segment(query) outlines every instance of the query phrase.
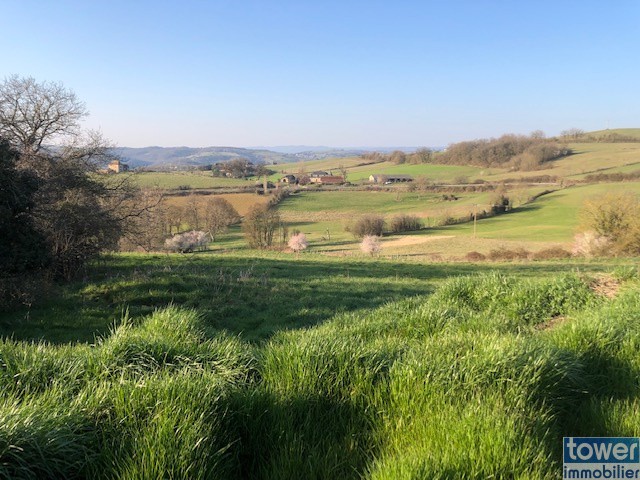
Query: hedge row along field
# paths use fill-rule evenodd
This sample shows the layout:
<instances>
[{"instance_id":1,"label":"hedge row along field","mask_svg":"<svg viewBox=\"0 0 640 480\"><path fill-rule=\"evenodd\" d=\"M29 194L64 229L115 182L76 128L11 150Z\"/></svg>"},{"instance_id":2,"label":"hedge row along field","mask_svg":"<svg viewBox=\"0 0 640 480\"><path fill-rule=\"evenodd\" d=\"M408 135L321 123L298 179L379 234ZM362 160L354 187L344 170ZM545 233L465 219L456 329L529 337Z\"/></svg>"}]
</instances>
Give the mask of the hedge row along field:
<instances>
[{"instance_id":1,"label":"hedge row along field","mask_svg":"<svg viewBox=\"0 0 640 480\"><path fill-rule=\"evenodd\" d=\"M589 279L573 275L537 280L491 274L451 279L440 286L432 296L417 296L365 311L341 313L328 322L310 329L278 332L265 343L254 344L211 330L196 311L172 306L141 318L127 318L96 345L59 346L3 340L0 344L0 478L271 478L360 478L379 479L440 478L557 478L561 471L561 436L640 436L640 286L635 279L626 280L614 300L595 294Z\"/></svg>"}]
</instances>

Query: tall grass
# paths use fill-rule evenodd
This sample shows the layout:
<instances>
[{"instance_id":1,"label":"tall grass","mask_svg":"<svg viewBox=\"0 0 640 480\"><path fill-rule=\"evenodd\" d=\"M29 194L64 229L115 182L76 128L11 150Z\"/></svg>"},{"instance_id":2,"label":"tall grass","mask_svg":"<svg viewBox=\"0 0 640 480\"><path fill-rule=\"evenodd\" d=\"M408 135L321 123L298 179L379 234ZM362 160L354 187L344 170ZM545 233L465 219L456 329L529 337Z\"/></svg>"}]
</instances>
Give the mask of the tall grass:
<instances>
[{"instance_id":1,"label":"tall grass","mask_svg":"<svg viewBox=\"0 0 640 480\"><path fill-rule=\"evenodd\" d=\"M127 318L94 345L59 346L3 340L0 344L0 478L385 478L557 478L559 470L562 435L638 435L640 422L640 287L631 276L618 299L604 300L591 291L588 279L569 275L547 279L518 279L492 274L449 279L433 295L417 295L376 308L342 313L314 328L280 332L264 343L253 345L213 329L197 311L171 306L142 318Z\"/></svg>"}]
</instances>

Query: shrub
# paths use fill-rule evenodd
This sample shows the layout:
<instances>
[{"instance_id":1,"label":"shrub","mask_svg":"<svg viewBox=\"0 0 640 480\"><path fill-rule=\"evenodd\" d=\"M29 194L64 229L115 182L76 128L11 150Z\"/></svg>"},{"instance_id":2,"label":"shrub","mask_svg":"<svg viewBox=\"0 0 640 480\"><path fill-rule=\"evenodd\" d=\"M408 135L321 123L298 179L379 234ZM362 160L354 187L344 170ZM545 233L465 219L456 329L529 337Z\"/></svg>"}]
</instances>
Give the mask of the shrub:
<instances>
[{"instance_id":1,"label":"shrub","mask_svg":"<svg viewBox=\"0 0 640 480\"><path fill-rule=\"evenodd\" d=\"M380 241L378 236L370 235L366 235L363 239L360 245L360 248L363 252L372 256L379 253L381 250L381 246Z\"/></svg>"},{"instance_id":2,"label":"shrub","mask_svg":"<svg viewBox=\"0 0 640 480\"><path fill-rule=\"evenodd\" d=\"M485 255L481 253L476 251L471 251L473 252L468 252L465 257L467 261L482 261L486 260L486 256Z\"/></svg>"},{"instance_id":3,"label":"shrub","mask_svg":"<svg viewBox=\"0 0 640 480\"><path fill-rule=\"evenodd\" d=\"M367 236L382 236L384 229L384 218L381 216L373 214L369 215L366 215L357 220L351 228L351 233L357 238L363 238Z\"/></svg>"},{"instance_id":4,"label":"shrub","mask_svg":"<svg viewBox=\"0 0 640 480\"><path fill-rule=\"evenodd\" d=\"M586 200L580 213L583 225L586 230L592 230L597 234L608 238L615 241L629 228L632 221L640 212L640 202L636 195L628 193L609 193Z\"/></svg>"},{"instance_id":5,"label":"shrub","mask_svg":"<svg viewBox=\"0 0 640 480\"><path fill-rule=\"evenodd\" d=\"M391 222L391 231L394 233L400 233L402 232L420 230L422 227L422 223L421 219L414 215L401 214L394 217Z\"/></svg>"},{"instance_id":6,"label":"shrub","mask_svg":"<svg viewBox=\"0 0 640 480\"><path fill-rule=\"evenodd\" d=\"M491 205L492 203L491 212L496 215L507 212L510 208L511 204L510 199L503 193L497 193L490 201Z\"/></svg>"},{"instance_id":7,"label":"shrub","mask_svg":"<svg viewBox=\"0 0 640 480\"><path fill-rule=\"evenodd\" d=\"M293 235L289 240L288 245L293 251L297 253L307 248L308 246L308 242L305 233L297 233Z\"/></svg>"},{"instance_id":8,"label":"shrub","mask_svg":"<svg viewBox=\"0 0 640 480\"><path fill-rule=\"evenodd\" d=\"M499 249L494 249L489 252L488 258L493 261L501 261L524 260L529 258L530 252L522 248L519 248L515 250L511 250L503 248Z\"/></svg>"},{"instance_id":9,"label":"shrub","mask_svg":"<svg viewBox=\"0 0 640 480\"><path fill-rule=\"evenodd\" d=\"M194 231L177 234L165 241L165 249L176 252L185 253L193 252L195 249L203 247L207 244L207 233L202 231Z\"/></svg>"},{"instance_id":10,"label":"shrub","mask_svg":"<svg viewBox=\"0 0 640 480\"><path fill-rule=\"evenodd\" d=\"M637 195L627 192L621 193L610 193L595 197L586 201L580 214L582 218L582 226L584 230L583 237L577 238L575 248L582 254L589 255L609 253L616 254L637 255L640 251L640 199Z\"/></svg>"}]
</instances>

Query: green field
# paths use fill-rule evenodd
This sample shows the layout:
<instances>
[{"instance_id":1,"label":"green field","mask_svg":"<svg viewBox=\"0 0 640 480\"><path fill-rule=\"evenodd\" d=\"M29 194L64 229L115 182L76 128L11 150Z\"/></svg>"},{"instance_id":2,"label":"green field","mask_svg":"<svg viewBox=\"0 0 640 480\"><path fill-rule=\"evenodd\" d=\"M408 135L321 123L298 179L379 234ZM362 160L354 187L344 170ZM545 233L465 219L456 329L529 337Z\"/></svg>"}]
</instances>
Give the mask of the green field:
<instances>
[{"instance_id":1,"label":"green field","mask_svg":"<svg viewBox=\"0 0 640 480\"><path fill-rule=\"evenodd\" d=\"M3 316L0 344L0 474L1 478L343 478L347 479L496 478L552 479L560 476L562 436L635 436L640 434L639 285L634 262L565 262L491 265L437 264L270 254L206 255L115 255L93 266L86 281L62 287L45 305ZM589 287L602 271L620 292L612 301ZM40 337L57 342L90 341L93 345L33 343L18 340ZM90 330L103 336L93 341Z\"/></svg>"},{"instance_id":2,"label":"green field","mask_svg":"<svg viewBox=\"0 0 640 480\"><path fill-rule=\"evenodd\" d=\"M407 164L397 165L390 162L383 162L378 164L352 168L348 170L348 180L352 182L364 180L368 180L369 176L375 174L404 174L411 175L415 177L422 176L426 177L428 180L440 183L459 183L478 178L482 178L490 175L493 170L469 166L444 165L432 164Z\"/></svg>"},{"instance_id":3,"label":"green field","mask_svg":"<svg viewBox=\"0 0 640 480\"><path fill-rule=\"evenodd\" d=\"M640 162L640 143L578 143L569 145L574 154L548 163L548 168L525 172L510 172L498 173L484 179L497 181L509 178L524 178L548 175L571 179L578 179L589 173L606 173L615 171L619 168L635 164Z\"/></svg>"},{"instance_id":4,"label":"green field","mask_svg":"<svg viewBox=\"0 0 640 480\"><path fill-rule=\"evenodd\" d=\"M579 225L579 213L585 200L614 190L640 193L640 182L625 182L620 186L616 184L600 184L576 186L565 188L543 196L529 204L524 204L530 196L542 191L543 187L512 190L507 193L512 199L515 207L509 214L478 220L474 237L473 222L427 229L409 234L385 236L382 243L383 249L382 255L393 256L409 256L432 255L459 256L471 251L487 252L497 248L523 248L534 251L557 246L568 248ZM356 218L366 213L375 213L385 216L389 221L395 214L404 213L414 214L422 217L425 227L437 225L447 216L468 217L478 203L478 211L489 208L490 199L494 194L490 192L478 193L461 193L459 200L452 202L443 200L441 195L412 193L376 192L301 192L286 199L279 207L284 220L296 228L307 234L313 250L331 252L354 253L358 251L358 242L344 229ZM327 229L332 236L328 240Z\"/></svg>"},{"instance_id":5,"label":"green field","mask_svg":"<svg viewBox=\"0 0 640 480\"><path fill-rule=\"evenodd\" d=\"M176 189L181 187L198 188L217 188L228 187L253 186L256 180L248 180L227 178L213 177L210 172L196 172L190 171L188 172L142 172L133 174L133 178L138 185L145 188Z\"/></svg>"}]
</instances>

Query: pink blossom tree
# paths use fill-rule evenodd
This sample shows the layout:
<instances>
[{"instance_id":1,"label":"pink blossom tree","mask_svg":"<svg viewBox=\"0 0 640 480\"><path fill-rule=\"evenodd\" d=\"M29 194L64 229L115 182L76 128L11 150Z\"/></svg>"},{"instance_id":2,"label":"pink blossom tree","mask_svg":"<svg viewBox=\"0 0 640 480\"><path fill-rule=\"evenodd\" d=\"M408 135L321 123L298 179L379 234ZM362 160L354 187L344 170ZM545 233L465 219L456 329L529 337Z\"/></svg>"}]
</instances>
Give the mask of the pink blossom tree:
<instances>
[{"instance_id":1,"label":"pink blossom tree","mask_svg":"<svg viewBox=\"0 0 640 480\"><path fill-rule=\"evenodd\" d=\"M372 256L379 254L382 248L380 242L379 236L370 235L366 235L363 239L360 245L361 251Z\"/></svg>"},{"instance_id":2,"label":"pink blossom tree","mask_svg":"<svg viewBox=\"0 0 640 480\"><path fill-rule=\"evenodd\" d=\"M289 239L288 246L297 254L308 247L308 242L305 233L299 233L294 235Z\"/></svg>"}]
</instances>

